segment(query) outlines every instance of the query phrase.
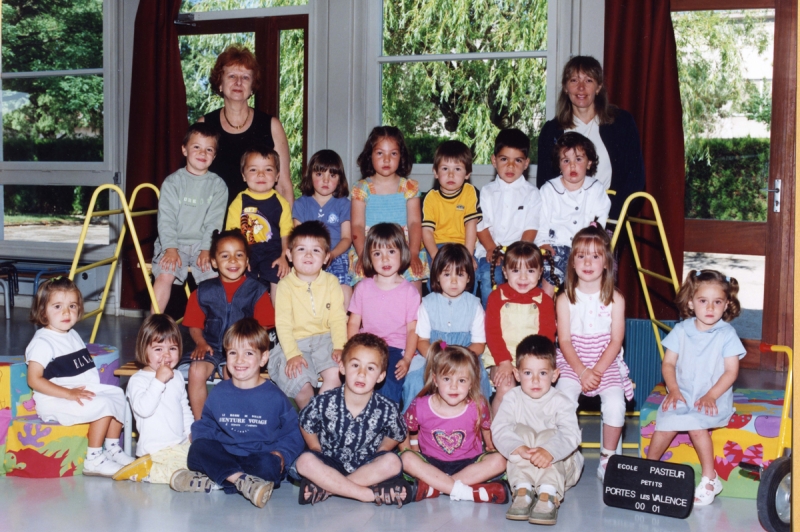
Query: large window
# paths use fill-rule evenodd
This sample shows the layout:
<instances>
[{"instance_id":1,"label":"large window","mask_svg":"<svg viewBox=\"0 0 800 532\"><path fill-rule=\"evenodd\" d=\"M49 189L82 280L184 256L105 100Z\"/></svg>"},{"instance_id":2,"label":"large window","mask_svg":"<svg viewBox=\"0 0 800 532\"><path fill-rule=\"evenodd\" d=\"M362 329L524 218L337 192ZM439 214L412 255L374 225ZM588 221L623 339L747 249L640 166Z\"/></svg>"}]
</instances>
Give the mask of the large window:
<instances>
[{"instance_id":1,"label":"large window","mask_svg":"<svg viewBox=\"0 0 800 532\"><path fill-rule=\"evenodd\" d=\"M115 80L110 75L109 14L116 15L118 5L110 0L71 0L32 2L28 0L2 0L2 46L0 123L2 130L0 142L0 217L3 223L0 232L0 251L5 255L19 247L17 241L68 243L76 242L91 193L98 184L113 182L118 159L116 148L119 144L111 133L117 125L114 105L108 105L114 98ZM108 244L108 224L103 222L95 231L93 243ZM107 205L107 197L100 202Z\"/></svg>"},{"instance_id":2,"label":"large window","mask_svg":"<svg viewBox=\"0 0 800 532\"><path fill-rule=\"evenodd\" d=\"M463 141L473 149L476 164L489 164L495 136L501 128L517 127L530 135L535 149L535 139L545 118L548 60L554 60L548 49L548 0L522 0L514 2L501 2L481 0L383 0L383 14L381 72L381 120L385 124L398 126L404 133L417 163L431 163L436 146L443 140L453 138Z\"/></svg>"}]
</instances>

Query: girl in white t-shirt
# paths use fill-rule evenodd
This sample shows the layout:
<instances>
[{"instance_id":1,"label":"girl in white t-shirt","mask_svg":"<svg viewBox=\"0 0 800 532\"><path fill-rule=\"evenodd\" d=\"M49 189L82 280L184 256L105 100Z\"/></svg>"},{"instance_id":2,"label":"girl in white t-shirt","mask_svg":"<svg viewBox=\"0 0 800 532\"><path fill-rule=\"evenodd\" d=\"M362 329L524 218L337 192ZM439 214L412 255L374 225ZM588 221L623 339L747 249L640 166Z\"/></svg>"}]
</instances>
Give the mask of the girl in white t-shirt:
<instances>
[{"instance_id":1,"label":"girl in white t-shirt","mask_svg":"<svg viewBox=\"0 0 800 532\"><path fill-rule=\"evenodd\" d=\"M180 372L174 371L181 357L182 339L178 326L172 318L164 314L153 314L144 321L137 336L135 356L136 364L143 369L130 378L126 393L135 417L139 435L136 450L137 460L120 470L112 479L168 484L174 471L188 468L186 463L190 442L191 426L194 420L188 401L184 378Z\"/></svg>"},{"instance_id":2,"label":"girl in white t-shirt","mask_svg":"<svg viewBox=\"0 0 800 532\"><path fill-rule=\"evenodd\" d=\"M83 468L83 475L111 477L123 466L134 460L121 449L119 442L125 406L125 396L119 387L101 384L98 371L90 354L80 336L72 328L84 313L82 294L70 279L59 276L40 285L32 305L30 317L31 321L42 328L37 331L26 349L26 361L28 365L28 385L33 390L37 413L42 420L67 426L85 423L89 423L87 456Z\"/></svg>"}]
</instances>

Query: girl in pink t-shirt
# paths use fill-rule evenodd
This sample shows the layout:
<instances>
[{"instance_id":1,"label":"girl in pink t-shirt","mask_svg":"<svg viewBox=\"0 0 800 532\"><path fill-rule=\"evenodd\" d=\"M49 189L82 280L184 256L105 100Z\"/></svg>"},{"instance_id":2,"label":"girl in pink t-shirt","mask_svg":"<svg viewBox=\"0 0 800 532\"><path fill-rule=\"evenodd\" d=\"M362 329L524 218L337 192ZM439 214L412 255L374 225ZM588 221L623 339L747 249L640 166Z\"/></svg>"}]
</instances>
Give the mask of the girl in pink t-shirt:
<instances>
[{"instance_id":1,"label":"girl in pink t-shirt","mask_svg":"<svg viewBox=\"0 0 800 532\"><path fill-rule=\"evenodd\" d=\"M425 387L411 403L404 416L410 433L418 432L419 453L409 449L408 440L401 446L405 448L401 456L404 472L416 478L415 501L437 496L441 493L450 494L450 499L503 504L508 501L508 491L504 481L489 481L502 475L506 468L506 459L495 450L491 438L491 415L489 406L480 390L480 366L474 354L460 346L448 346L442 341L432 343L428 353L425 374Z\"/></svg>"},{"instance_id":2,"label":"girl in pink t-shirt","mask_svg":"<svg viewBox=\"0 0 800 532\"><path fill-rule=\"evenodd\" d=\"M402 398L403 384L410 363L416 352L417 338L416 332L417 314L421 299L418 290L401 275L410 265L410 253L403 230L397 223L380 223L371 227L366 237L362 262L365 278L356 285L349 307L350 316L347 327L348 339L360 332L375 334L385 340L389 347L389 357L385 381L376 391L400 405Z\"/></svg>"}]
</instances>

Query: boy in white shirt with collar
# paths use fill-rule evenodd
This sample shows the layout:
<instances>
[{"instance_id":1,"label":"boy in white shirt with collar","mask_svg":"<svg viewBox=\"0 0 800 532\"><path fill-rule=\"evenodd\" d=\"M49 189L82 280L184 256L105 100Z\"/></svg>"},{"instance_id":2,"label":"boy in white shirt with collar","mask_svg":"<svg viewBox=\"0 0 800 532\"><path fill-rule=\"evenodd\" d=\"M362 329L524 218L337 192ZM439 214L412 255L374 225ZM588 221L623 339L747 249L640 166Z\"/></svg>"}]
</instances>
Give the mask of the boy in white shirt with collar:
<instances>
[{"instance_id":1,"label":"boy in white shirt with collar","mask_svg":"<svg viewBox=\"0 0 800 532\"><path fill-rule=\"evenodd\" d=\"M476 272L476 279L480 287L481 299L484 309L491 291L491 261L496 247L502 249L515 242L521 240L534 242L539 226L539 213L542 203L538 188L526 181L528 173L530 141L529 136L517 129L504 129L496 136L494 152L491 161L497 172L497 178L480 190L480 203L482 218L478 225L478 241L475 252L478 265ZM505 281L500 267L495 269L495 279L498 285Z\"/></svg>"},{"instance_id":2,"label":"boy in white shirt with collar","mask_svg":"<svg viewBox=\"0 0 800 532\"><path fill-rule=\"evenodd\" d=\"M605 226L611 205L610 200L603 184L591 176L596 174L599 160L593 143L587 137L575 132L567 132L560 137L553 148L552 163L554 169L558 169L561 175L546 182L541 189L542 206L540 216L540 229L534 241L543 251L549 251L554 259L554 273L550 261L545 261L542 279L542 289L553 298L554 292L553 274L563 283L568 267L567 261L570 253L572 240L576 233L594 221L601 227Z\"/></svg>"}]
</instances>

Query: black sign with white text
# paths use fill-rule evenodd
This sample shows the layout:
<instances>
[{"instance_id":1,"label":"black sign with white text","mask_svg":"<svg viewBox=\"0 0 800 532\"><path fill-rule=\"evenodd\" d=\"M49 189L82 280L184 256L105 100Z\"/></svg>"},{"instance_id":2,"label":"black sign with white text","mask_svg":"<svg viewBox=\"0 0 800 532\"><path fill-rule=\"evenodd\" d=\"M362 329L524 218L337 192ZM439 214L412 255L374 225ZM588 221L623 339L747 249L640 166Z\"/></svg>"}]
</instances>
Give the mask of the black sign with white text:
<instances>
[{"instance_id":1,"label":"black sign with white text","mask_svg":"<svg viewBox=\"0 0 800 532\"><path fill-rule=\"evenodd\" d=\"M695 486L695 472L690 466L643 459L615 454L609 459L605 475L603 489L603 500L606 505L626 509L684 519L692 512Z\"/></svg>"}]
</instances>

